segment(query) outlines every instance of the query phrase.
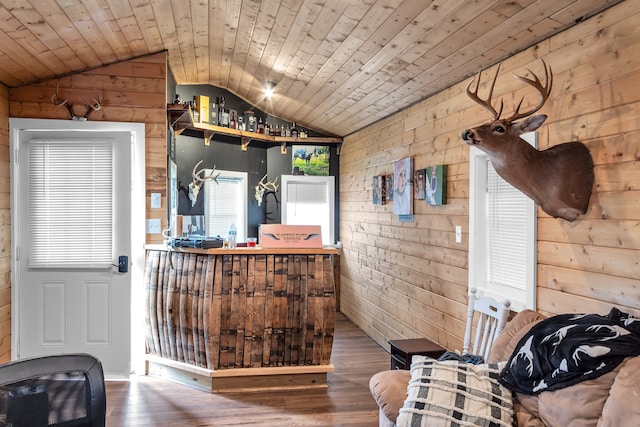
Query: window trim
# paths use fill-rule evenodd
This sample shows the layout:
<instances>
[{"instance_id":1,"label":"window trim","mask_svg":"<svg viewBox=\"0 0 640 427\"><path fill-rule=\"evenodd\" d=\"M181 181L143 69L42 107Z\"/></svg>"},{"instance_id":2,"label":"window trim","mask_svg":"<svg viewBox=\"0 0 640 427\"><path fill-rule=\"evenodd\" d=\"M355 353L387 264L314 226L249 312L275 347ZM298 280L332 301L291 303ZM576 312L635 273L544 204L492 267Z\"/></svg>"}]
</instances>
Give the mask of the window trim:
<instances>
[{"instance_id":1,"label":"window trim","mask_svg":"<svg viewBox=\"0 0 640 427\"><path fill-rule=\"evenodd\" d=\"M281 220L282 224L313 225L318 224L303 224L296 222L291 223L287 217L288 191L289 185L297 183L313 184L325 184L329 193L328 195L329 211L329 231L322 229L322 239L324 245L331 245L336 242L335 207L335 176L329 176L295 175L281 175L282 183L281 192L282 204Z\"/></svg>"},{"instance_id":2,"label":"window trim","mask_svg":"<svg viewBox=\"0 0 640 427\"><path fill-rule=\"evenodd\" d=\"M479 296L490 296L499 301L506 299L511 300L511 309L517 312L527 309L536 310L536 295L537 281L536 277L537 263L537 206L532 200L523 194L527 201L526 206L527 223L526 238L526 256L527 261L525 290L521 291L511 288L492 288L487 279L488 250L486 246L487 222L486 195L487 183L487 155L476 147L470 147L470 156L469 233L469 267L468 284L469 288L477 288ZM530 132L520 136L536 149L538 145L537 132Z\"/></svg>"}]
</instances>

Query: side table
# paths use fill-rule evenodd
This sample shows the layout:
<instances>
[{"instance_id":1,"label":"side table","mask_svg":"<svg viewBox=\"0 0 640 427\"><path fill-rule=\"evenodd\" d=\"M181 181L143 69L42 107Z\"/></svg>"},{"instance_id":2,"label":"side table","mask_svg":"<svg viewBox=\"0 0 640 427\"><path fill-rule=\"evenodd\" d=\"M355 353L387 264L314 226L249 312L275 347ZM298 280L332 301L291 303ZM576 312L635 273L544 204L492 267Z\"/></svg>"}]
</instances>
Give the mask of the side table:
<instances>
[{"instance_id":1,"label":"side table","mask_svg":"<svg viewBox=\"0 0 640 427\"><path fill-rule=\"evenodd\" d=\"M428 356L436 359L446 352L446 349L426 338L421 338L417 339L389 340L391 354L391 369L402 369L406 370L410 369L411 360L414 355Z\"/></svg>"}]
</instances>

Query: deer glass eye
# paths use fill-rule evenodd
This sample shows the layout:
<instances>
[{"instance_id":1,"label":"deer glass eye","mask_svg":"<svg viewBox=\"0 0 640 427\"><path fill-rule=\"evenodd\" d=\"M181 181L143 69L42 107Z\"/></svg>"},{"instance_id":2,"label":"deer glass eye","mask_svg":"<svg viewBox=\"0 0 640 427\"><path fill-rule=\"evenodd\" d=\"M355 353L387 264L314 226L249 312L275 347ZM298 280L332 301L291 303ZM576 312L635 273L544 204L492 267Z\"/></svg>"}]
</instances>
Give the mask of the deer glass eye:
<instances>
[{"instance_id":1,"label":"deer glass eye","mask_svg":"<svg viewBox=\"0 0 640 427\"><path fill-rule=\"evenodd\" d=\"M502 125L498 125L493 128L493 132L500 133L505 133L505 129Z\"/></svg>"}]
</instances>

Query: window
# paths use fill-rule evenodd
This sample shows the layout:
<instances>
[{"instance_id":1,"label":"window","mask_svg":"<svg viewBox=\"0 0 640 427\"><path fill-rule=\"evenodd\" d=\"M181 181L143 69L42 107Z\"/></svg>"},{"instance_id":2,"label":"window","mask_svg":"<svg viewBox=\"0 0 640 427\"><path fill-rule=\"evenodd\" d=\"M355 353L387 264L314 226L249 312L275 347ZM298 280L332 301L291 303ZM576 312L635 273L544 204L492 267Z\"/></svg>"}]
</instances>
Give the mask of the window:
<instances>
[{"instance_id":1,"label":"window","mask_svg":"<svg viewBox=\"0 0 640 427\"><path fill-rule=\"evenodd\" d=\"M282 175L282 224L297 225L321 225L322 239L324 245L330 245L335 243L334 223L335 219L334 205L335 195L335 181L333 176L314 176Z\"/></svg>"},{"instance_id":2,"label":"window","mask_svg":"<svg viewBox=\"0 0 640 427\"><path fill-rule=\"evenodd\" d=\"M536 205L532 200L502 179L494 170L486 154L475 147L471 147L470 158L470 191L469 286L477 288L479 296L490 296L498 300L510 299L512 310L519 311L526 308L535 310L537 230ZM522 138L537 148L537 132L522 134Z\"/></svg>"},{"instance_id":3,"label":"window","mask_svg":"<svg viewBox=\"0 0 640 427\"><path fill-rule=\"evenodd\" d=\"M114 195L112 183L113 173L113 140L80 141L48 140L34 140L29 142L28 197L31 220L30 225L29 268L109 268L113 258L113 203Z\"/></svg>"},{"instance_id":4,"label":"window","mask_svg":"<svg viewBox=\"0 0 640 427\"><path fill-rule=\"evenodd\" d=\"M214 176L218 174L217 183L213 180L206 181L204 186L205 196L205 231L208 236L220 236L226 238L231 224L235 224L237 232L237 242L247 241L247 172L218 171L206 170L205 169L205 177L213 172Z\"/></svg>"}]
</instances>

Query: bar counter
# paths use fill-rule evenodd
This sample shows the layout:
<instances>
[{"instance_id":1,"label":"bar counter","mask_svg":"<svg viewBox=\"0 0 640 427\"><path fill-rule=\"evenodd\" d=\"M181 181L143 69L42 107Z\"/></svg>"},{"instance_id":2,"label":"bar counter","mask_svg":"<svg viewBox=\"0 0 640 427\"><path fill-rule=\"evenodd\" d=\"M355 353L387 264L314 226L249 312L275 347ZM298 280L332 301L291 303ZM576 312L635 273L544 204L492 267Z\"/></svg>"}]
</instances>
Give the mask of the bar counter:
<instances>
[{"instance_id":1,"label":"bar counter","mask_svg":"<svg viewBox=\"0 0 640 427\"><path fill-rule=\"evenodd\" d=\"M147 245L145 275L145 331L148 373L171 379L210 391L262 388L290 388L326 386L326 373L334 370L330 362L336 314L334 258L339 252L334 248L313 249L253 248L217 249L168 248L162 245Z\"/></svg>"}]
</instances>

